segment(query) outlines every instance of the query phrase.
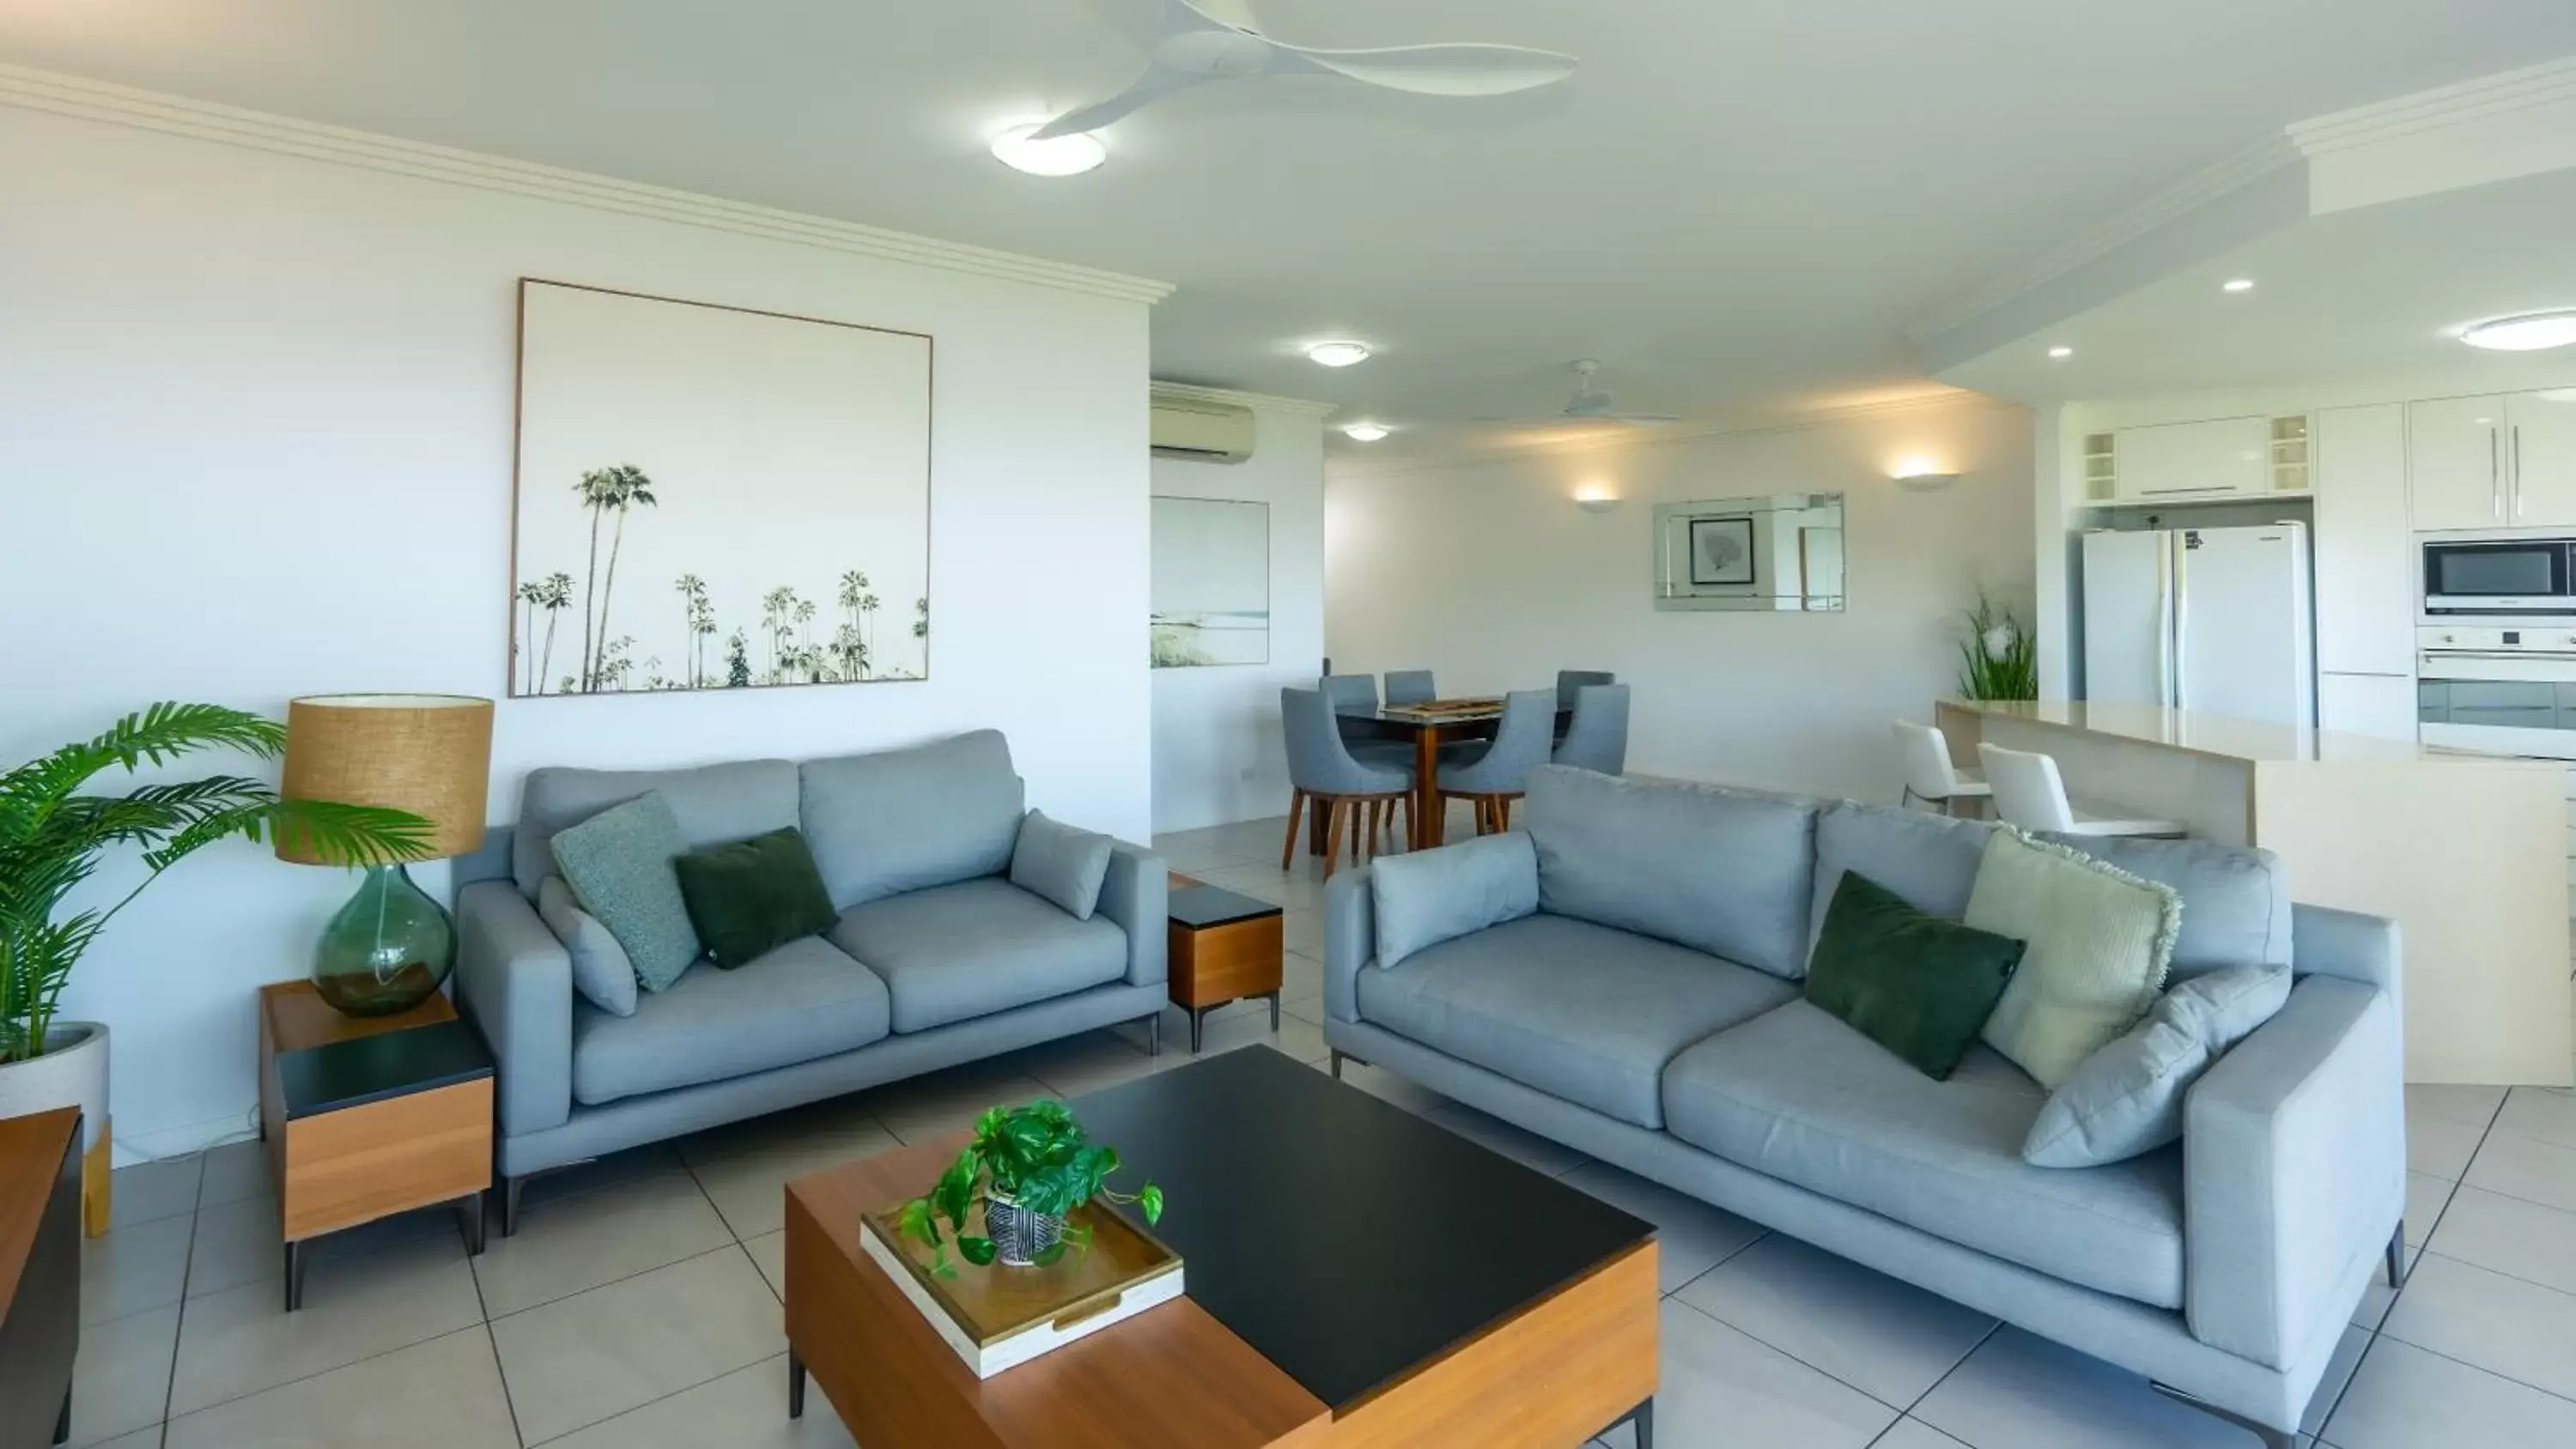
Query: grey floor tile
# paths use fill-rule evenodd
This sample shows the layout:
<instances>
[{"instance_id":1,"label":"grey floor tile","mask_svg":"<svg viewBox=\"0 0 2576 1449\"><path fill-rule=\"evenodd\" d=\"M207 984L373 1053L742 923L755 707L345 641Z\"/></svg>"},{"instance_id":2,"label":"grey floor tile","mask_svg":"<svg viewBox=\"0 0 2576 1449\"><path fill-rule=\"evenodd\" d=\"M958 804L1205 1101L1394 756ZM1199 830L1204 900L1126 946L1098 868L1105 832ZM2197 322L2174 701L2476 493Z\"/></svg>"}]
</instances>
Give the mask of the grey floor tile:
<instances>
[{"instance_id":1,"label":"grey floor tile","mask_svg":"<svg viewBox=\"0 0 2576 1449\"><path fill-rule=\"evenodd\" d=\"M197 1206L201 1209L275 1191L265 1143L255 1139L210 1148L204 1155Z\"/></svg>"},{"instance_id":2,"label":"grey floor tile","mask_svg":"<svg viewBox=\"0 0 2576 1449\"><path fill-rule=\"evenodd\" d=\"M332 1449L360 1445L375 1449L515 1449L519 1442L487 1333L479 1325L174 1419L169 1426L165 1449Z\"/></svg>"},{"instance_id":3,"label":"grey floor tile","mask_svg":"<svg viewBox=\"0 0 2576 1449\"><path fill-rule=\"evenodd\" d=\"M2576 1150L2505 1129L2490 1131L2474 1158L2463 1181L2469 1185L2568 1211L2576 1211Z\"/></svg>"},{"instance_id":4,"label":"grey floor tile","mask_svg":"<svg viewBox=\"0 0 2576 1449\"><path fill-rule=\"evenodd\" d=\"M1570 1148L1528 1132L1468 1106L1456 1102L1429 1113L1426 1119L1517 1160L1536 1171L1552 1176L1561 1176L1590 1159Z\"/></svg>"},{"instance_id":5,"label":"grey floor tile","mask_svg":"<svg viewBox=\"0 0 2576 1449\"><path fill-rule=\"evenodd\" d=\"M2406 1290L2381 1328L2384 1335L2565 1397L2576 1399L2576 1296L2431 1253L2418 1262Z\"/></svg>"},{"instance_id":6,"label":"grey floor tile","mask_svg":"<svg viewBox=\"0 0 2576 1449\"><path fill-rule=\"evenodd\" d=\"M2347 1326L2302 1418L2301 1433L2311 1436L2315 1435L2339 1401L2374 1338L2370 1332L2355 1326Z\"/></svg>"},{"instance_id":7,"label":"grey floor tile","mask_svg":"<svg viewBox=\"0 0 2576 1449\"><path fill-rule=\"evenodd\" d=\"M80 1447L120 1437L162 1422L167 1407L173 1354L182 1310L174 1304L82 1328L76 1353L71 1444Z\"/></svg>"},{"instance_id":8,"label":"grey floor tile","mask_svg":"<svg viewBox=\"0 0 2576 1449\"><path fill-rule=\"evenodd\" d=\"M2379 1329L2397 1297L2396 1291L2389 1286L2383 1274L2374 1274L2350 1321L2353 1325L2375 1331ZM2410 1244L2405 1250L2405 1259L2409 1272L2421 1260L2423 1248Z\"/></svg>"},{"instance_id":9,"label":"grey floor tile","mask_svg":"<svg viewBox=\"0 0 2576 1449\"><path fill-rule=\"evenodd\" d=\"M2403 1238L2407 1243L2420 1246L2428 1240L2457 1185L2450 1180L2411 1171L2408 1176Z\"/></svg>"},{"instance_id":10,"label":"grey floor tile","mask_svg":"<svg viewBox=\"0 0 2576 1449\"><path fill-rule=\"evenodd\" d=\"M1681 1289L1680 1300L1898 1409L1911 1405L1980 1344L1995 1326L1995 1319L1785 1236L1772 1234Z\"/></svg>"},{"instance_id":11,"label":"grey floor tile","mask_svg":"<svg viewBox=\"0 0 2576 1449\"><path fill-rule=\"evenodd\" d=\"M2576 1403L2386 1337L2375 1342L2321 1437L2339 1449L2559 1449L2576 1441Z\"/></svg>"},{"instance_id":12,"label":"grey floor tile","mask_svg":"<svg viewBox=\"0 0 2576 1449\"><path fill-rule=\"evenodd\" d=\"M527 1443L541 1443L785 1352L780 1302L739 1247L730 1247L494 1321L492 1331L521 1432Z\"/></svg>"},{"instance_id":13,"label":"grey floor tile","mask_svg":"<svg viewBox=\"0 0 2576 1449\"><path fill-rule=\"evenodd\" d=\"M1298 1060L1309 1062L1327 1059L1330 1051L1319 1024L1283 1010L1279 1030L1274 1034L1269 1025L1269 1009L1267 1001L1240 1002L1216 1009L1205 1022L1202 1056L1256 1045L1273 1047ZM1186 1059L1187 1041L1185 1019L1177 1028L1166 1022L1166 1051L1177 1041Z\"/></svg>"},{"instance_id":14,"label":"grey floor tile","mask_svg":"<svg viewBox=\"0 0 2576 1449\"><path fill-rule=\"evenodd\" d=\"M1452 1100L1437 1092L1383 1068L1346 1058L1341 1072L1343 1081L1404 1109L1425 1116L1451 1104Z\"/></svg>"},{"instance_id":15,"label":"grey floor tile","mask_svg":"<svg viewBox=\"0 0 2576 1449\"><path fill-rule=\"evenodd\" d=\"M2576 1147L2576 1093L2558 1089L2516 1087L2509 1093L2495 1122L2496 1127L2569 1147Z\"/></svg>"},{"instance_id":16,"label":"grey floor tile","mask_svg":"<svg viewBox=\"0 0 2576 1449\"><path fill-rule=\"evenodd\" d=\"M995 1106L1015 1106L1054 1095L1047 1086L996 1061L970 1063L888 1085L865 1094L866 1107L888 1131L907 1144L967 1130L984 1111Z\"/></svg>"},{"instance_id":17,"label":"grey floor tile","mask_svg":"<svg viewBox=\"0 0 2576 1449\"><path fill-rule=\"evenodd\" d=\"M519 1233L506 1239L494 1234L473 1266L487 1315L496 1318L704 1253L733 1242L733 1234L692 1175L676 1166L671 1171L587 1192L523 1214Z\"/></svg>"},{"instance_id":18,"label":"grey floor tile","mask_svg":"<svg viewBox=\"0 0 2576 1449\"><path fill-rule=\"evenodd\" d=\"M2406 1113L2408 1166L2410 1170L2439 1178L2457 1180L2464 1174L2486 1130L2411 1104Z\"/></svg>"},{"instance_id":19,"label":"grey floor tile","mask_svg":"<svg viewBox=\"0 0 2576 1449\"><path fill-rule=\"evenodd\" d=\"M743 1247L773 1292L783 1300L784 1288L784 1248L785 1234L782 1230L745 1240Z\"/></svg>"},{"instance_id":20,"label":"grey floor tile","mask_svg":"<svg viewBox=\"0 0 2576 1449\"><path fill-rule=\"evenodd\" d=\"M1095 1031L1014 1052L1005 1062L1011 1069L1039 1082L1057 1096L1071 1098L1145 1076L1173 1065L1177 1057L1168 1052L1160 1056L1148 1054L1140 1045L1115 1031Z\"/></svg>"},{"instance_id":21,"label":"grey floor tile","mask_svg":"<svg viewBox=\"0 0 2576 1449\"><path fill-rule=\"evenodd\" d=\"M701 1134L682 1144L682 1153L692 1173L736 1237L749 1237L780 1229L784 1223L784 1185L789 1180L845 1162L892 1149L900 1145L858 1099L846 1098L805 1109Z\"/></svg>"},{"instance_id":22,"label":"grey floor tile","mask_svg":"<svg viewBox=\"0 0 2576 1449\"><path fill-rule=\"evenodd\" d=\"M368 1254L308 1266L302 1310L285 1313L278 1283L268 1280L187 1301L171 1394L171 1413L184 1414L440 1336L481 1322L481 1305L460 1239L452 1234L420 1236Z\"/></svg>"},{"instance_id":23,"label":"grey floor tile","mask_svg":"<svg viewBox=\"0 0 2576 1449\"><path fill-rule=\"evenodd\" d=\"M2482 1129L2493 1123L2506 1098L2506 1088L2498 1087L2437 1084L2408 1084L2404 1090L2406 1103L2411 1112Z\"/></svg>"},{"instance_id":24,"label":"grey floor tile","mask_svg":"<svg viewBox=\"0 0 2576 1449\"><path fill-rule=\"evenodd\" d=\"M1898 1420L1874 1445L1871 1449L1972 1449L1960 1441L1912 1418Z\"/></svg>"},{"instance_id":25,"label":"grey floor tile","mask_svg":"<svg viewBox=\"0 0 2576 1449\"><path fill-rule=\"evenodd\" d=\"M163 1449L163 1426L157 1425L99 1443L94 1449Z\"/></svg>"},{"instance_id":26,"label":"grey floor tile","mask_svg":"<svg viewBox=\"0 0 2576 1449\"><path fill-rule=\"evenodd\" d=\"M1655 1443L1658 1449L1864 1449L1897 1419L1895 1410L1677 1301L1663 1303ZM1632 1449L1633 1428L1623 1425L1603 1435L1600 1441L1614 1449Z\"/></svg>"},{"instance_id":27,"label":"grey floor tile","mask_svg":"<svg viewBox=\"0 0 2576 1449\"><path fill-rule=\"evenodd\" d=\"M282 1279L283 1249L277 1205L265 1194L208 1207L197 1214L186 1289L191 1300L253 1284ZM400 1214L312 1240L307 1247L307 1285L338 1272L342 1263L374 1256L395 1245L439 1235L463 1250L457 1219L451 1208L441 1206Z\"/></svg>"},{"instance_id":28,"label":"grey floor tile","mask_svg":"<svg viewBox=\"0 0 2576 1449\"><path fill-rule=\"evenodd\" d=\"M2465 1185L2455 1193L2427 1247L2429 1251L2568 1292L2576 1294L2576 1215Z\"/></svg>"},{"instance_id":29,"label":"grey floor tile","mask_svg":"<svg viewBox=\"0 0 2576 1449\"><path fill-rule=\"evenodd\" d=\"M2251 1439L2243 1430L2155 1393L2143 1378L2009 1326L2000 1329L1910 1410L1912 1416L1978 1449L2181 1449L2250 1449Z\"/></svg>"},{"instance_id":30,"label":"grey floor tile","mask_svg":"<svg viewBox=\"0 0 2576 1449\"><path fill-rule=\"evenodd\" d=\"M801 1420L789 1420L785 1413L786 1371L784 1355L749 1366L550 1443L549 1449L698 1449L719 1444L729 1449L851 1449L853 1442L819 1388L809 1388L806 1413Z\"/></svg>"},{"instance_id":31,"label":"grey floor tile","mask_svg":"<svg viewBox=\"0 0 2576 1449\"><path fill-rule=\"evenodd\" d=\"M1323 994L1323 967L1321 959L1286 950L1283 954L1283 975L1282 998L1284 1003L1294 1006L1300 1003L1321 1001ZM1310 1013L1318 1020L1322 1019L1319 1011Z\"/></svg>"},{"instance_id":32,"label":"grey floor tile","mask_svg":"<svg viewBox=\"0 0 2576 1449\"><path fill-rule=\"evenodd\" d=\"M1604 1163L1588 1161L1565 1174L1562 1180L1657 1226L1660 1291L1670 1294L1761 1238L1767 1230L1743 1218Z\"/></svg>"},{"instance_id":33,"label":"grey floor tile","mask_svg":"<svg viewBox=\"0 0 2576 1449\"><path fill-rule=\"evenodd\" d=\"M194 1215L181 1215L120 1227L98 1237L81 1240L80 1323L87 1325L178 1302L183 1294L194 1227Z\"/></svg>"},{"instance_id":34,"label":"grey floor tile","mask_svg":"<svg viewBox=\"0 0 2576 1449\"><path fill-rule=\"evenodd\" d=\"M1290 911L1283 924L1283 942L1285 950L1321 960L1324 952L1323 921L1321 912L1304 912Z\"/></svg>"},{"instance_id":35,"label":"grey floor tile","mask_svg":"<svg viewBox=\"0 0 2576 1449\"><path fill-rule=\"evenodd\" d=\"M682 1169L685 1165L677 1143L661 1141L529 1176L522 1182L522 1212L547 1203L592 1192L597 1189Z\"/></svg>"},{"instance_id":36,"label":"grey floor tile","mask_svg":"<svg viewBox=\"0 0 2576 1449\"><path fill-rule=\"evenodd\" d=\"M111 1227L115 1228L190 1213L196 1208L203 1166L202 1156L193 1155L115 1169L111 1182Z\"/></svg>"}]
</instances>

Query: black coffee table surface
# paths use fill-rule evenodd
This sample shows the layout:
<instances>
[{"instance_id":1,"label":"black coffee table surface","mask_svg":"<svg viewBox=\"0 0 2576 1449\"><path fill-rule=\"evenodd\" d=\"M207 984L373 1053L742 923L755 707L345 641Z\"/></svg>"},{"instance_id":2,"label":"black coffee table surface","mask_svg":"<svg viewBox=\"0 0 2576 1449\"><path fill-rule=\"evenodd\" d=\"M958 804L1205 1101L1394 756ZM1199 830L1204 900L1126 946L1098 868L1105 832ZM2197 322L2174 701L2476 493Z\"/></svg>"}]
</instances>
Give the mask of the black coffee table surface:
<instances>
[{"instance_id":1,"label":"black coffee table surface","mask_svg":"<svg viewBox=\"0 0 2576 1449\"><path fill-rule=\"evenodd\" d=\"M1200 929L1249 919L1282 914L1282 906L1204 883L1171 890L1168 895L1167 916L1171 921L1193 929Z\"/></svg>"},{"instance_id":2,"label":"black coffee table surface","mask_svg":"<svg viewBox=\"0 0 2576 1449\"><path fill-rule=\"evenodd\" d=\"M1166 1193L1167 1210L1156 1232L1184 1257L1187 1296L1322 1401L1340 1410L1655 1234L1652 1225L1272 1050L1252 1046L1086 1096L1071 1104L1092 1139L1118 1149L1125 1165L1111 1184L1129 1192L1150 1178Z\"/></svg>"}]
</instances>

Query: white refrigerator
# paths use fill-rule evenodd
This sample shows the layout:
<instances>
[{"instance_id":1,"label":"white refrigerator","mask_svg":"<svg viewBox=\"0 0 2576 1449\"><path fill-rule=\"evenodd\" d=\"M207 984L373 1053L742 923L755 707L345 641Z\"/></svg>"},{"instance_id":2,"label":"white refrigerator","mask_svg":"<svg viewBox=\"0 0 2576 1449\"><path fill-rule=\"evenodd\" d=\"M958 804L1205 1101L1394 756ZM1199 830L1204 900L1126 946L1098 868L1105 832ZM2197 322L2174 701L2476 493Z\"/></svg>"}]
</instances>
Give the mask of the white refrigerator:
<instances>
[{"instance_id":1,"label":"white refrigerator","mask_svg":"<svg viewBox=\"0 0 2576 1449\"><path fill-rule=\"evenodd\" d=\"M2083 536L2084 697L2092 701L2140 704L2306 727L2316 723L2309 551L2303 523L2285 522L2258 526L2091 532Z\"/></svg>"}]
</instances>

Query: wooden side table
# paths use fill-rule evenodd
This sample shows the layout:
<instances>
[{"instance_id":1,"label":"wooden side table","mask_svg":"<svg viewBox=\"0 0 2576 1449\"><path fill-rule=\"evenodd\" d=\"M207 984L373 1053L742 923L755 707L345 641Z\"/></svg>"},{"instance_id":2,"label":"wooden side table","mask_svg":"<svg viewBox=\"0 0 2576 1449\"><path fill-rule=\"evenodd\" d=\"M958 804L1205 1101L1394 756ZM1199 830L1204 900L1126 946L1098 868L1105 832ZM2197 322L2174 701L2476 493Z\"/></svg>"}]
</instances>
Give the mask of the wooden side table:
<instances>
[{"instance_id":1,"label":"wooden side table","mask_svg":"<svg viewBox=\"0 0 2576 1449\"><path fill-rule=\"evenodd\" d=\"M261 1121L282 1221L288 1312L301 1306L303 1244L329 1233L437 1203L456 1203L469 1254L483 1247L484 1194L492 1182L495 1066L482 1040L441 994L406 1013L378 1018L347 1018L323 1001L306 980L261 987L260 1020Z\"/></svg>"},{"instance_id":2,"label":"wooden side table","mask_svg":"<svg viewBox=\"0 0 2576 1449\"><path fill-rule=\"evenodd\" d=\"M1241 999L1268 996L1272 1031L1279 1030L1283 981L1284 912L1277 905L1175 875L1168 903L1168 998L1190 1014L1190 1052L1201 1051L1204 1019L1213 1008Z\"/></svg>"},{"instance_id":3,"label":"wooden side table","mask_svg":"<svg viewBox=\"0 0 2576 1449\"><path fill-rule=\"evenodd\" d=\"M67 1442L76 1350L80 1334L82 1220L81 1113L74 1107L0 1120L0 1449L29 1449Z\"/></svg>"}]
</instances>

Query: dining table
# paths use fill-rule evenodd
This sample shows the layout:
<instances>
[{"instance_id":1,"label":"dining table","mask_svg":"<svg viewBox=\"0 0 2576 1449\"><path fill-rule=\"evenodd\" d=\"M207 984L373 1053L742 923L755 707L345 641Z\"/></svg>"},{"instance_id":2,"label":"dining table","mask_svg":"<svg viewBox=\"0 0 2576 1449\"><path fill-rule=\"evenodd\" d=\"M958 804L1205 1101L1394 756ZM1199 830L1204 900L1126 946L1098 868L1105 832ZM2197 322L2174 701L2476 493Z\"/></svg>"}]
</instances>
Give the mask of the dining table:
<instances>
[{"instance_id":1,"label":"dining table","mask_svg":"<svg viewBox=\"0 0 2576 1449\"><path fill-rule=\"evenodd\" d=\"M1344 741L1396 741L1409 743L1413 751L1413 787L1408 800L1408 850L1436 848L1444 842L1445 811L1438 789L1439 754L1444 746L1460 742L1492 739L1498 731L1504 703L1502 697L1471 697L1410 704L1341 708L1335 714ZM1309 832L1312 853L1324 853L1323 812L1319 808ZM1573 720L1571 709L1558 710L1552 732L1560 741Z\"/></svg>"}]
</instances>

